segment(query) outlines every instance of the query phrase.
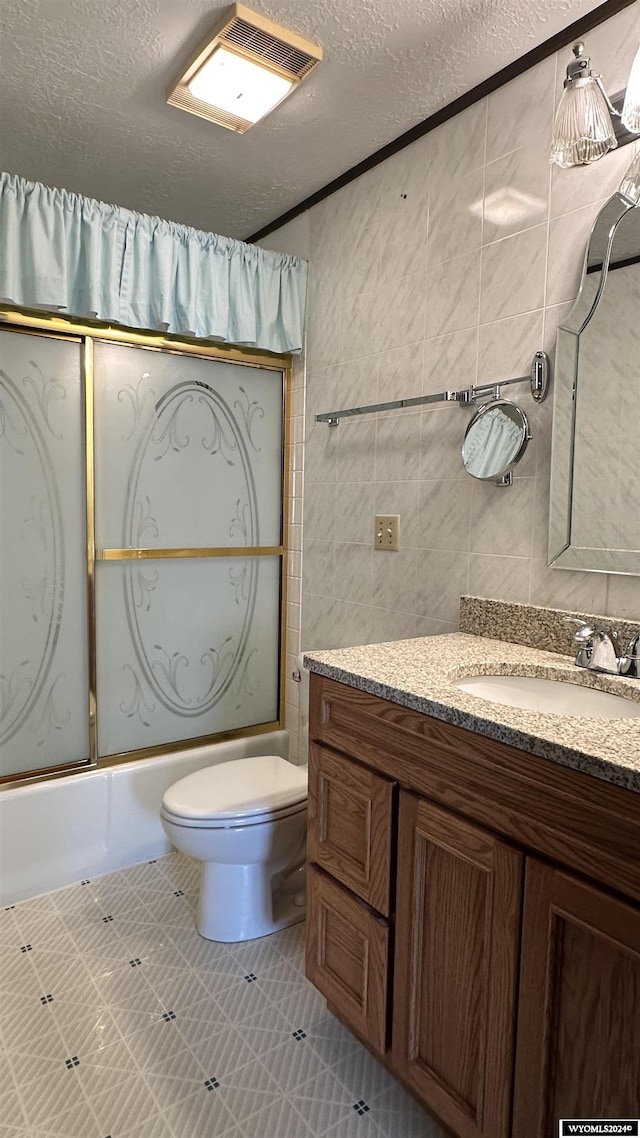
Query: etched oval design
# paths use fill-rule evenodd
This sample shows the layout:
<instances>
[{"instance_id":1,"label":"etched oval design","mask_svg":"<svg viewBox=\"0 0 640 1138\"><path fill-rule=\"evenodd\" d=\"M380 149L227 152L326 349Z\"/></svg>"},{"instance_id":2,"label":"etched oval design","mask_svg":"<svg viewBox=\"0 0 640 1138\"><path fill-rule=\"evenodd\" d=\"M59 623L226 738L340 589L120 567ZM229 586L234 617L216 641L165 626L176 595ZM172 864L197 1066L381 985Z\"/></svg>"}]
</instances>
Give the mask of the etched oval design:
<instances>
[{"instance_id":1,"label":"etched oval design","mask_svg":"<svg viewBox=\"0 0 640 1138\"><path fill-rule=\"evenodd\" d=\"M4 603L8 603L0 669L0 744L6 743L24 726L39 700L49 677L59 637L63 609L65 577L62 510L55 469L46 441L35 416L16 384L4 371L0 370L0 453L2 460L2 477L11 488L11 504L3 519L3 548L11 554L2 561ZM22 631L10 627L14 613Z\"/></svg>"},{"instance_id":2,"label":"etched oval design","mask_svg":"<svg viewBox=\"0 0 640 1138\"><path fill-rule=\"evenodd\" d=\"M138 443L127 485L123 523L123 548L149 548L153 537L162 546L164 535L148 492L150 464L164 459L170 453L185 456L185 466L191 449L202 449L222 468L232 466L236 468L233 515L228 521L229 546L234 535L243 543L238 546L238 557L242 557L242 548L259 545L259 527L255 483L250 459L241 426L227 403L214 388L198 380L178 383L157 402L154 415ZM191 659L187 650L168 651L160 644L149 644L141 618L149 608L143 603L140 577L141 563L129 561L123 564L123 586L127 624L138 664L147 684L165 708L182 717L199 717L210 711L228 691L245 660L255 610L258 578L258 566L256 558L247 558L241 569L242 589L237 587L237 561L229 576L230 599L236 616L237 635L224 637L197 659ZM202 681L195 696L193 680L188 695L180 683L187 669ZM179 484L189 486L188 472L179 479Z\"/></svg>"}]
</instances>

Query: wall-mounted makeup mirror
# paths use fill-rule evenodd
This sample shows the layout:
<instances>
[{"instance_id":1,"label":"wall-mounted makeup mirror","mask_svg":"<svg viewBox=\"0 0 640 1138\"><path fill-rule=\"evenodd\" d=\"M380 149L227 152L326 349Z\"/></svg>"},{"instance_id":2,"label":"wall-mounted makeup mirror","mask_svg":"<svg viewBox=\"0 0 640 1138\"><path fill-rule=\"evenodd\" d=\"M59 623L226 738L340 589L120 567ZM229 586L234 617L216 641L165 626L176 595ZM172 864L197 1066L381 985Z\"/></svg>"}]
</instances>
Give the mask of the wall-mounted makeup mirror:
<instances>
[{"instance_id":1,"label":"wall-mounted makeup mirror","mask_svg":"<svg viewBox=\"0 0 640 1138\"><path fill-rule=\"evenodd\" d=\"M512 469L522 457L531 437L527 417L519 406L507 399L497 399L481 407L470 421L465 433L462 449L462 460L467 472L474 477L486 481L493 481L501 485L510 485L512 480Z\"/></svg>"},{"instance_id":2,"label":"wall-mounted makeup mirror","mask_svg":"<svg viewBox=\"0 0 640 1138\"><path fill-rule=\"evenodd\" d=\"M549 564L557 567L640 575L640 209L618 192L604 205L593 227L586 256L580 293L565 323L559 328L556 357L549 538Z\"/></svg>"}]
</instances>

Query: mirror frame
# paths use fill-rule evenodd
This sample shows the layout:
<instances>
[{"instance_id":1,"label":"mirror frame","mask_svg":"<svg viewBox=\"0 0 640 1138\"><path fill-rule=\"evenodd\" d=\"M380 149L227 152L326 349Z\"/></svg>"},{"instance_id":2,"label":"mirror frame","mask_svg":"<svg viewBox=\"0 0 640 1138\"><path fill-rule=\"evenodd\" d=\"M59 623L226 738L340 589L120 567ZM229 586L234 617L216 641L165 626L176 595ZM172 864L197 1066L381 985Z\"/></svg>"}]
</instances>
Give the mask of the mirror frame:
<instances>
[{"instance_id":1,"label":"mirror frame","mask_svg":"<svg viewBox=\"0 0 640 1138\"><path fill-rule=\"evenodd\" d=\"M617 191L603 206L593 224L584 258L580 289L571 311L558 329L555 370L555 388L551 464L548 564L555 568L640 576L640 550L605 549L594 546L578 546L572 542L572 508L574 477L574 458L580 336L594 316L605 288L614 241L619 225L631 210L639 208Z\"/></svg>"}]
</instances>

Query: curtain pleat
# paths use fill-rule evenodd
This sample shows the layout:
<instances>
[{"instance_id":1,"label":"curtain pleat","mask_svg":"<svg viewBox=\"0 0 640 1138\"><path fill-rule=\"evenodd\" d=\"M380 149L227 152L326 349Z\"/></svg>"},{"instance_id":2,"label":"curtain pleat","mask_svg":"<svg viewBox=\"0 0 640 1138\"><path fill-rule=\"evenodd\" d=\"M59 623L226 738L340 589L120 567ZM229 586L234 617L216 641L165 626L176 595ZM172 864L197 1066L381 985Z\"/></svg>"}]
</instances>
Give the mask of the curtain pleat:
<instances>
[{"instance_id":1,"label":"curtain pleat","mask_svg":"<svg viewBox=\"0 0 640 1138\"><path fill-rule=\"evenodd\" d=\"M306 291L307 263L296 257L274 253L236 240L123 209L2 172L0 176L0 300L29 308L38 307L149 330L159 329L277 352L298 352L302 349Z\"/></svg>"}]
</instances>

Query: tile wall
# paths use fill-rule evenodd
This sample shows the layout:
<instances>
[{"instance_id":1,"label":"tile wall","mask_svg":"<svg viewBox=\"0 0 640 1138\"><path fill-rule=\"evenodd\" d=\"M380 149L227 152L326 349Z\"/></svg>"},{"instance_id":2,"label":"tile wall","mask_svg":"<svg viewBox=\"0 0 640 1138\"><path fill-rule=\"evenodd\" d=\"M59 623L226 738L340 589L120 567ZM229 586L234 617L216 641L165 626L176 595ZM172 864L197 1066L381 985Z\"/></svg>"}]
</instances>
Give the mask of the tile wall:
<instances>
[{"instance_id":1,"label":"tile wall","mask_svg":"<svg viewBox=\"0 0 640 1138\"><path fill-rule=\"evenodd\" d=\"M310 257L310 277L307 333L304 462L304 567L300 608L302 648L326 648L456 630L461 593L635 617L640 616L640 578L551 570L546 561L552 399L536 408L523 385L518 396L530 417L534 436L510 490L472 481L461 468L459 449L470 412L454 405L351 420L334 430L313 421L317 412L527 374L534 351L541 347L553 355L557 327L576 296L587 235L601 204L616 189L639 144L631 144L591 167L561 171L547 161L553 117L571 50L567 47L336 193L264 241L264 245ZM592 62L612 94L624 86L640 36L640 1L585 36ZM372 544L375 513L401 514L401 550L397 553L375 553Z\"/></svg>"}]
</instances>

